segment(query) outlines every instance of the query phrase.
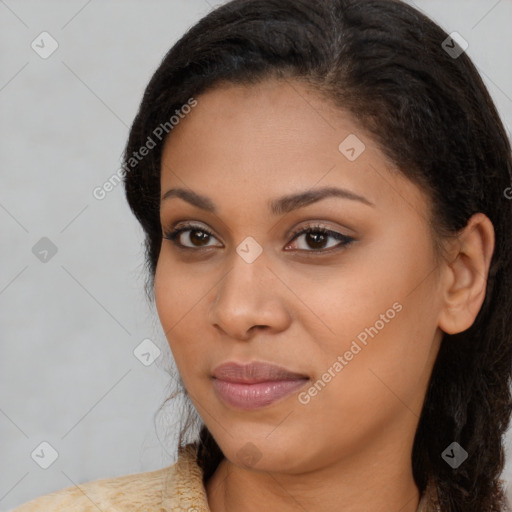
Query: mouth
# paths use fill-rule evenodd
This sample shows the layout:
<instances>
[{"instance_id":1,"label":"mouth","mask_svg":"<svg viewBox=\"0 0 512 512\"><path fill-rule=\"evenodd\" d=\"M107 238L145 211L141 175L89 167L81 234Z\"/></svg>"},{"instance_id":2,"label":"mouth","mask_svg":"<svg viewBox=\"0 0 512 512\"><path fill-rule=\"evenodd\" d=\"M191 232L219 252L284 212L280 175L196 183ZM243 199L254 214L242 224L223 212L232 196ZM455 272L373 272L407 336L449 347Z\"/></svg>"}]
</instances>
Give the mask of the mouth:
<instances>
[{"instance_id":1,"label":"mouth","mask_svg":"<svg viewBox=\"0 0 512 512\"><path fill-rule=\"evenodd\" d=\"M309 381L309 376L291 371L279 366L261 362L255 362L248 364L241 364L233 362L228 362L216 367L212 373L214 389L220 399L227 405L236 409L251 410L267 406L287 396L301 388Z\"/></svg>"}]
</instances>

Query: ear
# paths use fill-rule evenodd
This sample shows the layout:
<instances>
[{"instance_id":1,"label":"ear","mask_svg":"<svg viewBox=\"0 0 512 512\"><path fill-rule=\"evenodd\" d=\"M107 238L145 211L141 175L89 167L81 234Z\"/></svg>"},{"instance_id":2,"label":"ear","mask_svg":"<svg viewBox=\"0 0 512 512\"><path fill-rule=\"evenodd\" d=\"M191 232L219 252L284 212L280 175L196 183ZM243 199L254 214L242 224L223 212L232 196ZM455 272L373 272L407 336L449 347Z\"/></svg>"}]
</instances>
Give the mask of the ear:
<instances>
[{"instance_id":1,"label":"ear","mask_svg":"<svg viewBox=\"0 0 512 512\"><path fill-rule=\"evenodd\" d=\"M463 331L471 327L484 301L489 268L494 250L495 238L493 225L487 216L482 213L477 213L472 216L465 227L458 235L450 252L449 260L446 264L444 286L444 304L440 313L439 326L446 334L455 334Z\"/></svg>"}]
</instances>

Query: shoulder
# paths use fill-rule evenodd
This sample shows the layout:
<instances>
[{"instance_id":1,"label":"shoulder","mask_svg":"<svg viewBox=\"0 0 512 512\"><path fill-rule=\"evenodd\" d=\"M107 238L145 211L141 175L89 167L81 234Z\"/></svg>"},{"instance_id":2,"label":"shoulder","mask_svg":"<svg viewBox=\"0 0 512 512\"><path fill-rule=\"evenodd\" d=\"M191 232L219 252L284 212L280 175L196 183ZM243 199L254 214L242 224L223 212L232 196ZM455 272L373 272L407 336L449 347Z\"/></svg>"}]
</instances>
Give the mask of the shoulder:
<instances>
[{"instance_id":1,"label":"shoulder","mask_svg":"<svg viewBox=\"0 0 512 512\"><path fill-rule=\"evenodd\" d=\"M192 508L199 512L209 511L207 498L203 482L203 473L196 460L196 447L194 443L179 448L177 463L162 469L152 471L96 480L86 483L72 486L37 498L18 507L10 512L99 512L139 512L147 510L175 510L181 508Z\"/></svg>"},{"instance_id":2,"label":"shoulder","mask_svg":"<svg viewBox=\"0 0 512 512\"><path fill-rule=\"evenodd\" d=\"M117 512L121 510L128 512L145 510L159 507L162 502L162 496L168 484L173 478L176 468L176 464L166 468L148 472L126 475L119 477L101 479L65 488L59 491L44 495L15 508L12 512L95 512L99 510L103 512Z\"/></svg>"}]
</instances>

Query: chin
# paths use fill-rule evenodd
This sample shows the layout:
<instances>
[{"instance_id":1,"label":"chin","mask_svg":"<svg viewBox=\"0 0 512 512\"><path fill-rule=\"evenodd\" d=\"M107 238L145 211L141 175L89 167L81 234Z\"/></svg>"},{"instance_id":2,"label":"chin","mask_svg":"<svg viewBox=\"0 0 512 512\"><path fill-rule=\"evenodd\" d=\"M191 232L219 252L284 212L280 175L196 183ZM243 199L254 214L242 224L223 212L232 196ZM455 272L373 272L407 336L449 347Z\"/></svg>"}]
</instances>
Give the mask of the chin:
<instances>
[{"instance_id":1,"label":"chin","mask_svg":"<svg viewBox=\"0 0 512 512\"><path fill-rule=\"evenodd\" d=\"M283 442L282 438L277 439L265 438L268 434L268 428L264 436L250 435L230 437L226 444L222 444L221 448L227 459L232 463L242 468L249 470L271 472L280 472L287 473L302 472L304 469L302 462L304 459L304 443L299 441L295 444L293 441ZM296 455L301 454L300 458Z\"/></svg>"}]
</instances>

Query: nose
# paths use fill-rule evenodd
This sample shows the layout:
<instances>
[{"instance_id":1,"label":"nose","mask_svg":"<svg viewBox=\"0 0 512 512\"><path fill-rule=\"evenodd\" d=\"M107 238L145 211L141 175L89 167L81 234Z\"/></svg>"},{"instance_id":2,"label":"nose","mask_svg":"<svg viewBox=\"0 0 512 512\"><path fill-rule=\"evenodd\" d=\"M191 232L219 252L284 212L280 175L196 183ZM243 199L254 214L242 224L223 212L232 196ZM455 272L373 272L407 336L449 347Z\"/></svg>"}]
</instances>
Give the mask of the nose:
<instances>
[{"instance_id":1,"label":"nose","mask_svg":"<svg viewBox=\"0 0 512 512\"><path fill-rule=\"evenodd\" d=\"M290 325L291 317L286 306L286 287L269 267L263 252L253 263L248 263L237 254L234 255L232 267L218 285L215 299L209 311L209 323L231 338L242 340L249 340L254 334L261 330L272 332L279 332L284 330Z\"/></svg>"}]
</instances>

